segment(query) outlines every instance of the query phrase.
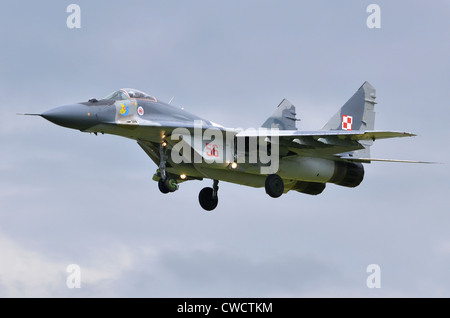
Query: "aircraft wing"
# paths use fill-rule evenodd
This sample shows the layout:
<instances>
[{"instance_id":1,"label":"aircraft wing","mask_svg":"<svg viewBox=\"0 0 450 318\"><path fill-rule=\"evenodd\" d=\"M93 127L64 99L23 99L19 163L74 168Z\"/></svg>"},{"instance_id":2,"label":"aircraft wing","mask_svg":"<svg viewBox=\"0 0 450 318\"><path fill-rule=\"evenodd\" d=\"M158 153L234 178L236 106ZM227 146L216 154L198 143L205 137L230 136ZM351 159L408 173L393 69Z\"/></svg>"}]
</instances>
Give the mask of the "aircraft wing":
<instances>
[{"instance_id":1,"label":"aircraft wing","mask_svg":"<svg viewBox=\"0 0 450 318\"><path fill-rule=\"evenodd\" d=\"M391 159L378 159L362 158L366 152L365 151L375 140L380 139L403 137L411 137L416 135L408 132L388 131L363 131L355 130L351 131L339 130L304 131L292 130L260 129L258 130L245 130L237 134L237 138L256 137L264 137L267 142L274 144L278 143L280 147L280 156L283 152L282 149L285 148L284 155L286 156L294 154L306 156L333 157L339 158L343 160L356 161L369 163L371 161L385 161ZM277 141L274 137L278 138Z\"/></svg>"},{"instance_id":2,"label":"aircraft wing","mask_svg":"<svg viewBox=\"0 0 450 318\"><path fill-rule=\"evenodd\" d=\"M266 137L277 136L281 139L304 138L311 137L316 139L325 138L337 138L341 140L370 140L403 137L411 137L416 135L411 133L394 131L355 131L332 130L310 131L287 130L265 129L260 129L258 130L253 129L249 130L245 130L237 134L237 137Z\"/></svg>"}]
</instances>

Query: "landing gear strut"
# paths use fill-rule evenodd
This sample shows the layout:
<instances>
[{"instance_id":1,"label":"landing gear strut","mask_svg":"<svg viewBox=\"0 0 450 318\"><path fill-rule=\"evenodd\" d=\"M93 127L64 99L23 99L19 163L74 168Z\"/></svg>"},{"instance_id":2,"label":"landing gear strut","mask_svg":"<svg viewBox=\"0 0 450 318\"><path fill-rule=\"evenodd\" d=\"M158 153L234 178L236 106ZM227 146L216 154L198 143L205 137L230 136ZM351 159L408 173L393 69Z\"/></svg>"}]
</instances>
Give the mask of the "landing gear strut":
<instances>
[{"instance_id":1,"label":"landing gear strut","mask_svg":"<svg viewBox=\"0 0 450 318\"><path fill-rule=\"evenodd\" d=\"M211 211L215 209L217 207L218 203L218 188L219 190L218 184L219 180L214 180L213 185L213 187L206 187L201 190L199 194L199 202L202 208L206 210L207 211Z\"/></svg>"},{"instance_id":2,"label":"landing gear strut","mask_svg":"<svg viewBox=\"0 0 450 318\"><path fill-rule=\"evenodd\" d=\"M166 151L166 147L165 147L163 142L160 146L159 150L160 156L160 161L159 168L161 177L159 181L158 182L158 187L160 191L164 194L166 194L170 192L174 192L178 189L178 185L176 179L172 178L167 174L166 169L166 164L168 156L167 157Z\"/></svg>"}]
</instances>

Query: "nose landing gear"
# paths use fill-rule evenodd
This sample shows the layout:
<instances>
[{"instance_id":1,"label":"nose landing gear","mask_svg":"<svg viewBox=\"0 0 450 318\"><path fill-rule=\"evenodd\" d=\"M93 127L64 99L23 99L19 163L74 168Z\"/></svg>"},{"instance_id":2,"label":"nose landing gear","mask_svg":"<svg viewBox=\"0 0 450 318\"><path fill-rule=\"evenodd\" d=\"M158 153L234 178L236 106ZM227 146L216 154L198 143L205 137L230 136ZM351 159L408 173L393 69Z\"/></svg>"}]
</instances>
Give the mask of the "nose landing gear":
<instances>
[{"instance_id":1,"label":"nose landing gear","mask_svg":"<svg viewBox=\"0 0 450 318\"><path fill-rule=\"evenodd\" d=\"M179 187L176 180L172 178L166 178L165 180L161 179L158 182L158 187L160 191L164 194L171 193L169 192L174 192L179 189L177 188Z\"/></svg>"},{"instance_id":2,"label":"nose landing gear","mask_svg":"<svg viewBox=\"0 0 450 318\"><path fill-rule=\"evenodd\" d=\"M160 180L158 182L158 187L160 191L164 194L166 194L170 192L175 192L179 187L176 180L168 175L166 171L166 164L168 156L167 157L166 150L166 144L164 141L160 146L159 150L160 154L160 161L159 168L161 176Z\"/></svg>"}]
</instances>

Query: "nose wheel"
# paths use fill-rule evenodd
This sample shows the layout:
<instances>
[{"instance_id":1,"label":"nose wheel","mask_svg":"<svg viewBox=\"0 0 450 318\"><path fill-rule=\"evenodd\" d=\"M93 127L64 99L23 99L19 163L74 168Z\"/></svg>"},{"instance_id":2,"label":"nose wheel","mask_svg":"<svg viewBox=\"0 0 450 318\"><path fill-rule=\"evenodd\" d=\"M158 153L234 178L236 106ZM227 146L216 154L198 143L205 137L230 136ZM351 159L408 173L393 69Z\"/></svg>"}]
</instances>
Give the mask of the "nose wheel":
<instances>
[{"instance_id":1,"label":"nose wheel","mask_svg":"<svg viewBox=\"0 0 450 318\"><path fill-rule=\"evenodd\" d=\"M199 194L199 202L202 208L207 211L211 211L215 209L217 207L218 203L218 180L214 180L213 187L206 187L201 190Z\"/></svg>"},{"instance_id":2,"label":"nose wheel","mask_svg":"<svg viewBox=\"0 0 450 318\"><path fill-rule=\"evenodd\" d=\"M158 187L161 192L161 193L166 194L172 192L174 192L179 189L177 188L179 187L176 180L172 178L166 178L165 180L161 179L158 182Z\"/></svg>"}]
</instances>

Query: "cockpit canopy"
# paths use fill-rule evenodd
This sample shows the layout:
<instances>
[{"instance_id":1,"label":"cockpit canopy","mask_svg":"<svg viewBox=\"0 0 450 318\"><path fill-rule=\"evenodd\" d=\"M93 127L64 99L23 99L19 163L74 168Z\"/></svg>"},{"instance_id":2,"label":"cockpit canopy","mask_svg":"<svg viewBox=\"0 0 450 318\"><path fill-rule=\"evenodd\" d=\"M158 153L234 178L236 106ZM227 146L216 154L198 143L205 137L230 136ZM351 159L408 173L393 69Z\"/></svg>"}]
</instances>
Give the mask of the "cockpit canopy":
<instances>
[{"instance_id":1,"label":"cockpit canopy","mask_svg":"<svg viewBox=\"0 0 450 318\"><path fill-rule=\"evenodd\" d=\"M155 102L158 100L156 98L141 91L134 89L129 88L125 88L116 91L110 94L103 99L109 100L113 100L114 101L119 100L138 99L147 100Z\"/></svg>"}]
</instances>

